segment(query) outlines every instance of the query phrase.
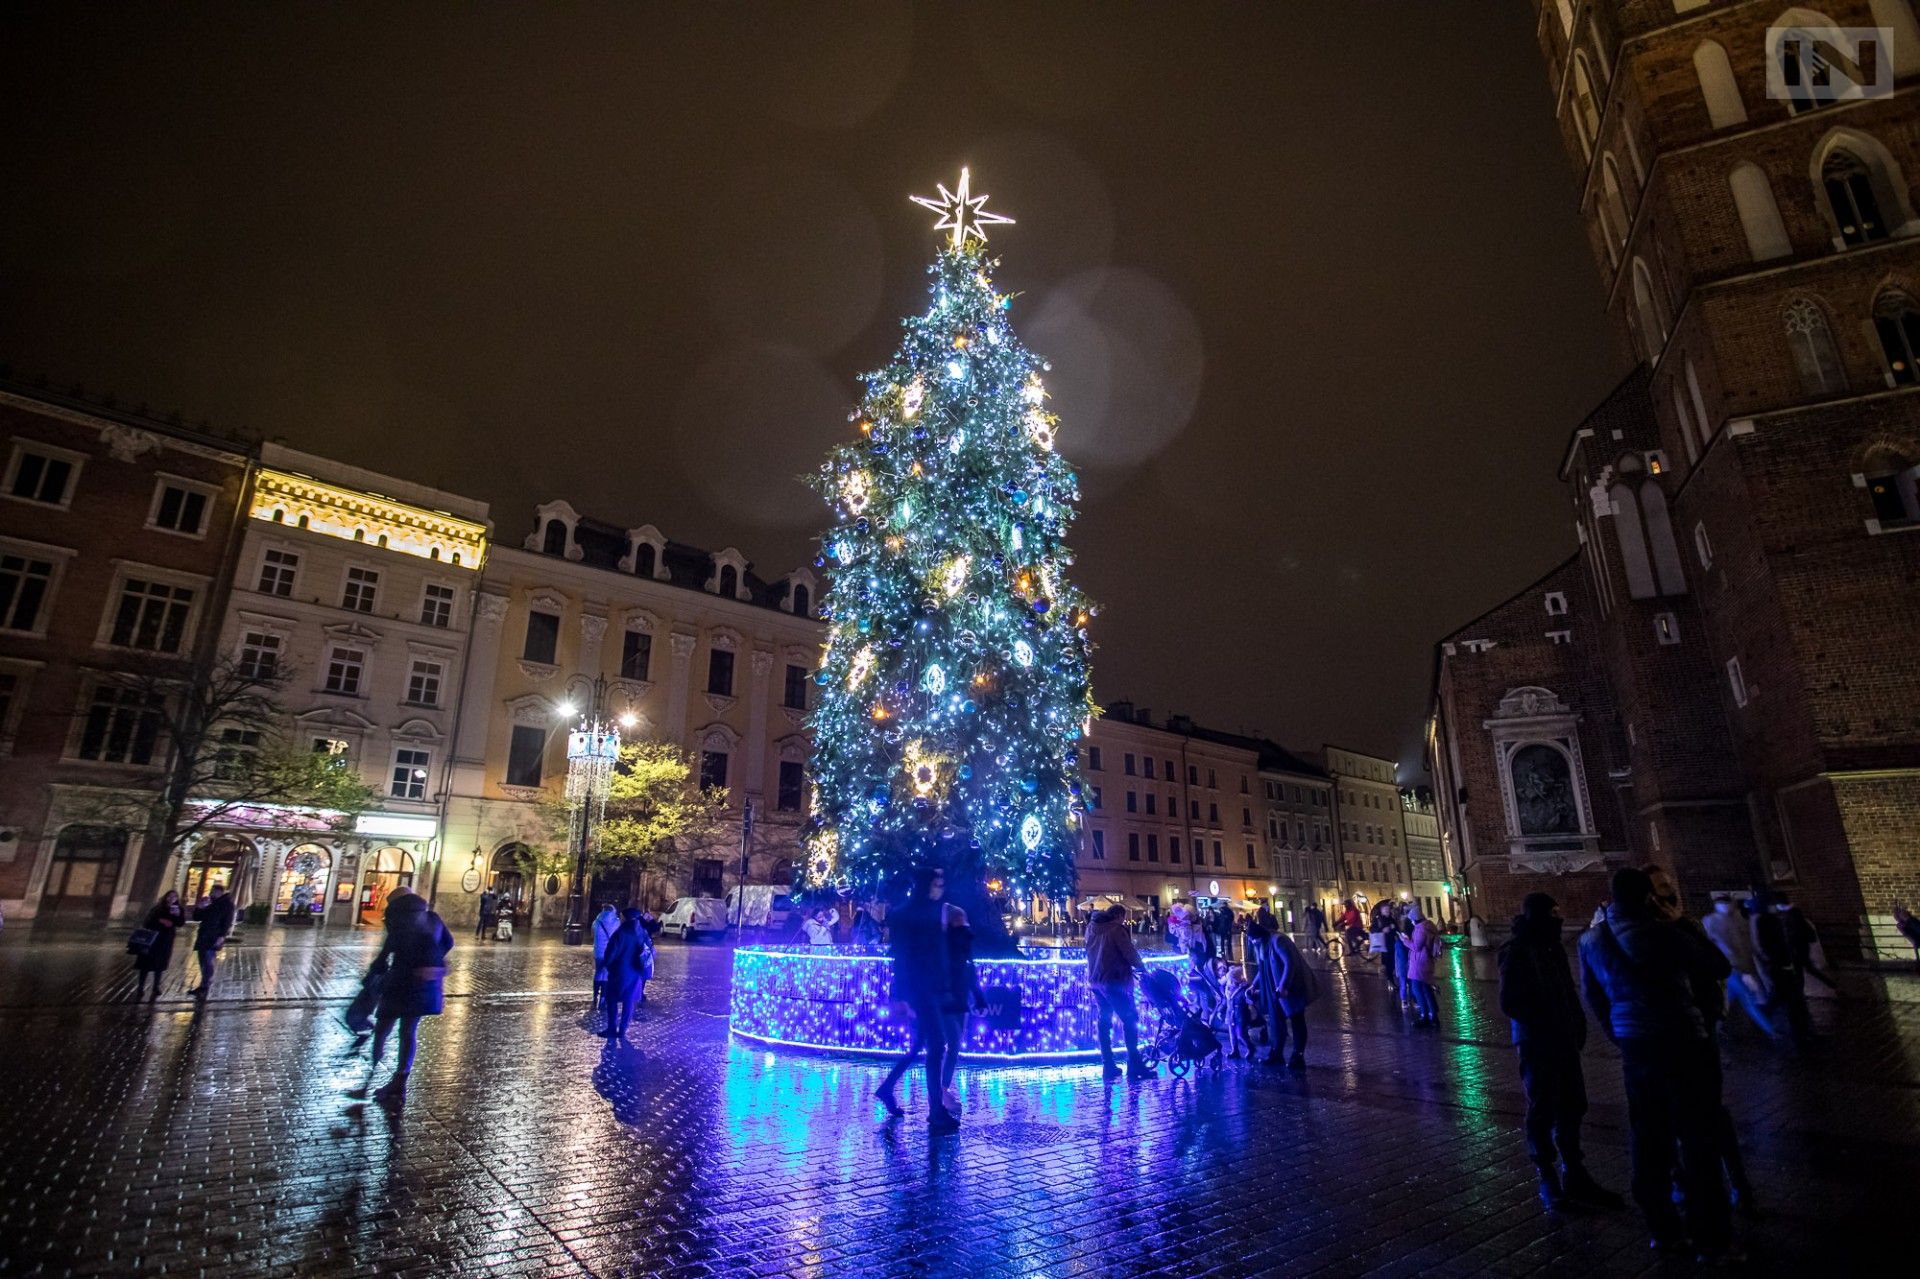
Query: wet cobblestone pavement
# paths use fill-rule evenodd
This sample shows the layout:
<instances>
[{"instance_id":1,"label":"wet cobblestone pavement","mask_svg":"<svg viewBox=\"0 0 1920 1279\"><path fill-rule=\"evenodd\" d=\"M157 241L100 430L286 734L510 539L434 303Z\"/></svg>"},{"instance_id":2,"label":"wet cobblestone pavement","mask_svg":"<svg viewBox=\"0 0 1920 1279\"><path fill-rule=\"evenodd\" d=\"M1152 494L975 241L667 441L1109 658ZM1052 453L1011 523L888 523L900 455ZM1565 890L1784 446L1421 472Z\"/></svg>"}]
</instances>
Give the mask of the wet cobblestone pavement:
<instances>
[{"instance_id":1,"label":"wet cobblestone pavement","mask_svg":"<svg viewBox=\"0 0 1920 1279\"><path fill-rule=\"evenodd\" d=\"M0 1273L93 1275L1106 1276L1685 1274L1688 1263L1654 1264L1634 1213L1543 1214L1522 1149L1517 1073L1492 1001L1490 955L1453 954L1440 1034L1409 1030L1373 971L1334 972L1312 1014L1311 1070L1301 1079L1238 1063L1181 1080L1107 1086L1093 1067L963 1071L964 1131L931 1141L920 1117L883 1125L871 1097L880 1066L746 1048L726 1036L727 951L668 943L627 1047L608 1048L587 1033L588 959L547 940L458 946L444 1015L426 1022L409 1102L397 1117L344 1095L364 1078L338 1017L378 939L369 934L254 938L230 951L203 1012L181 992L184 952L157 1004L134 1004L120 936L44 934L8 927L0 946ZM1773 1049L1744 1027L1728 1041L1728 1095L1767 1214L1744 1229L1756 1273L1834 1274L1869 1259L1904 1268L1904 1217L1920 1172L1920 980L1849 973L1847 1001L1817 1008L1826 1038L1803 1059ZM1608 1185L1626 1187L1625 1125L1616 1057L1596 1033L1589 1055L1591 1164ZM911 1111L924 1111L916 1082L902 1090Z\"/></svg>"}]
</instances>

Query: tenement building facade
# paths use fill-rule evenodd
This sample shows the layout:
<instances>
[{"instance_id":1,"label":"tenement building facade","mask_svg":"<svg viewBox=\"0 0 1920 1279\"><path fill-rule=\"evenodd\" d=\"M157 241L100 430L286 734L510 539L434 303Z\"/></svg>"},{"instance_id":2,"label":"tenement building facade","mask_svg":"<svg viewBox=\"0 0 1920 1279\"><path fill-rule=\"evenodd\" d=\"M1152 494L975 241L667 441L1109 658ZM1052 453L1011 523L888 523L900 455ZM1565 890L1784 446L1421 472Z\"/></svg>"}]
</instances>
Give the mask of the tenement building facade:
<instances>
[{"instance_id":1,"label":"tenement building facade","mask_svg":"<svg viewBox=\"0 0 1920 1279\"><path fill-rule=\"evenodd\" d=\"M1431 742L1444 844L1460 858L1479 915L1501 918L1534 886L1555 892L1573 913L1592 909L1612 865L1653 860L1671 867L1695 908L1713 891L1763 883L1792 893L1837 947L1860 948L1894 903L1920 897L1920 630L1920 227L1911 175L1920 173L1920 29L1908 0L1849 0L1814 10L1702 0L1540 0L1537 20L1556 108L1614 329L1637 370L1571 434L1560 469L1578 550L1564 565L1440 643Z\"/></svg>"},{"instance_id":2,"label":"tenement building facade","mask_svg":"<svg viewBox=\"0 0 1920 1279\"><path fill-rule=\"evenodd\" d=\"M148 904L162 884L164 854L140 811L145 796L158 796L168 774L165 690L211 656L219 628L251 467L251 446L213 433L38 388L0 386L0 691L0 900L8 917L57 916L102 918Z\"/></svg>"},{"instance_id":3,"label":"tenement building facade","mask_svg":"<svg viewBox=\"0 0 1920 1279\"><path fill-rule=\"evenodd\" d=\"M522 546L495 546L476 603L467 689L455 745L437 909L451 922L471 923L488 888L508 898L539 927L562 925L569 893L564 834L553 827L553 804L566 780L568 731L588 712L598 679L601 712L627 736L670 742L698 761L701 782L727 789L728 817L720 831L685 843L671 868L645 876L607 874L589 888L594 901L667 903L679 895L720 896L740 880L744 808L755 812L746 870L748 884L792 885L808 803L806 714L826 629L815 613L818 585L806 567L765 581L738 550L705 551L670 540L650 525L626 529L581 515L562 500L540 506Z\"/></svg>"}]
</instances>

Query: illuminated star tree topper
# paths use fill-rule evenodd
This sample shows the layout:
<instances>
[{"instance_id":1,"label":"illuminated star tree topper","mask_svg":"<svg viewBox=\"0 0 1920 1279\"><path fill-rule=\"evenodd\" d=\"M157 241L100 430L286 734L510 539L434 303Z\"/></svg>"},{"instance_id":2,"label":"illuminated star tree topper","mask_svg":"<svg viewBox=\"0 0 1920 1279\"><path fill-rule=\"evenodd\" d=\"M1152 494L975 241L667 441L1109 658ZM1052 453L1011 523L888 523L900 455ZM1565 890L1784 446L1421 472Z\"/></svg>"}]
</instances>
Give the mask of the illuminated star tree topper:
<instances>
[{"instance_id":1,"label":"illuminated star tree topper","mask_svg":"<svg viewBox=\"0 0 1920 1279\"><path fill-rule=\"evenodd\" d=\"M834 448L814 483L835 511L819 560L829 584L822 611L830 625L813 726L815 796L808 878L878 892L916 863L940 863L953 881L1002 882L1017 903L1038 892L1058 900L1071 890L1081 808L1076 746L1093 712L1088 681L1090 607L1066 576L1074 558L1065 540L1078 497L1076 477L1054 448L1058 421L1048 408L1043 362L1022 346L1007 319L1012 300L993 286L982 227L1012 220L986 211L963 169L957 190L913 199L938 213L944 241L932 266L929 307L905 322L902 342L887 366L868 375L852 439Z\"/></svg>"}]
</instances>

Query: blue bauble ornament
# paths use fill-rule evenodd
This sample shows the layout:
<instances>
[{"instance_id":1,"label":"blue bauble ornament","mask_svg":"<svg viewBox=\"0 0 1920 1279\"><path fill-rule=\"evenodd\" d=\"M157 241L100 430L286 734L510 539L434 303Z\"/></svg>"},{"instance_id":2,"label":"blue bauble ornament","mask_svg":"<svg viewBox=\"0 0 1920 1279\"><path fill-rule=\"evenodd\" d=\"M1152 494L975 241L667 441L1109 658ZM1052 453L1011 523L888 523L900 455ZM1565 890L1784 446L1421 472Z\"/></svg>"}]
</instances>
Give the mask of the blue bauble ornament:
<instances>
[{"instance_id":1,"label":"blue bauble ornament","mask_svg":"<svg viewBox=\"0 0 1920 1279\"><path fill-rule=\"evenodd\" d=\"M1035 612L1043 615L1049 612L1052 606L1050 600L1045 597L1041 597L1034 600L1032 606Z\"/></svg>"},{"instance_id":2,"label":"blue bauble ornament","mask_svg":"<svg viewBox=\"0 0 1920 1279\"><path fill-rule=\"evenodd\" d=\"M962 702L961 709L966 713L974 713L977 709L976 703L972 699L968 699Z\"/></svg>"},{"instance_id":3,"label":"blue bauble ornament","mask_svg":"<svg viewBox=\"0 0 1920 1279\"><path fill-rule=\"evenodd\" d=\"M1019 488L1014 488L1010 494L1011 499L1017 504L1024 504L1028 499L1028 494L1026 490Z\"/></svg>"},{"instance_id":4,"label":"blue bauble ornament","mask_svg":"<svg viewBox=\"0 0 1920 1279\"><path fill-rule=\"evenodd\" d=\"M962 780L969 780L973 775L973 768L969 765L961 765L957 771L957 776Z\"/></svg>"},{"instance_id":5,"label":"blue bauble ornament","mask_svg":"<svg viewBox=\"0 0 1920 1279\"><path fill-rule=\"evenodd\" d=\"M1033 777L1023 778L1020 784L1021 788L1024 793L1031 794L1037 793L1039 786L1038 780Z\"/></svg>"}]
</instances>

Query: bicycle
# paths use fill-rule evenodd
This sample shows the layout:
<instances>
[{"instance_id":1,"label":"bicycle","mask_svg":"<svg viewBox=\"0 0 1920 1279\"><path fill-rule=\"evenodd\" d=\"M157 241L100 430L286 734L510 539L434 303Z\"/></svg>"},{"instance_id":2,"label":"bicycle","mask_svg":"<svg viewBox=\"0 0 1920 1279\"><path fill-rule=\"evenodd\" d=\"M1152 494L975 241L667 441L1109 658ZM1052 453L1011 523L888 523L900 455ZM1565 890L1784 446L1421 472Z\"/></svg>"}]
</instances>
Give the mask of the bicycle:
<instances>
[{"instance_id":1,"label":"bicycle","mask_svg":"<svg viewBox=\"0 0 1920 1279\"><path fill-rule=\"evenodd\" d=\"M1329 963L1337 963L1345 955L1347 948L1342 939L1336 935L1330 935L1324 938L1324 953Z\"/></svg>"}]
</instances>

